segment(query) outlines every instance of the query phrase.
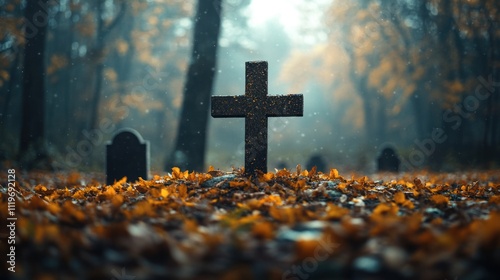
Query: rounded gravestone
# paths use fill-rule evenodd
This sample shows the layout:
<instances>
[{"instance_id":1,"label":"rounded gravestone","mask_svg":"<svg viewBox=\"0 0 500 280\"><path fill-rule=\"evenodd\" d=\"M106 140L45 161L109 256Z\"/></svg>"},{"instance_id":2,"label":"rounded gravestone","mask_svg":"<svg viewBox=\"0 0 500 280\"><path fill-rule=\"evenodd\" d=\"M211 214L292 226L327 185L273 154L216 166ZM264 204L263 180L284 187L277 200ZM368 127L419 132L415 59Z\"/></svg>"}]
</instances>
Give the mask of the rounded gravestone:
<instances>
[{"instance_id":1,"label":"rounded gravestone","mask_svg":"<svg viewBox=\"0 0 500 280\"><path fill-rule=\"evenodd\" d=\"M149 169L149 143L143 139L139 133L133 129L127 128L118 131L106 148L106 182L108 185L113 183L117 180L127 177L127 181L137 181L139 178L148 179Z\"/></svg>"},{"instance_id":2,"label":"rounded gravestone","mask_svg":"<svg viewBox=\"0 0 500 280\"><path fill-rule=\"evenodd\" d=\"M389 147L387 147L383 149L381 154L378 158L378 171L381 172L399 172L400 159L399 158L396 152L393 148Z\"/></svg>"},{"instance_id":3,"label":"rounded gravestone","mask_svg":"<svg viewBox=\"0 0 500 280\"><path fill-rule=\"evenodd\" d=\"M310 157L306 164L306 169L309 170L311 170L315 165L317 171L326 172L327 166L327 164L322 156L318 154L315 154Z\"/></svg>"}]
</instances>

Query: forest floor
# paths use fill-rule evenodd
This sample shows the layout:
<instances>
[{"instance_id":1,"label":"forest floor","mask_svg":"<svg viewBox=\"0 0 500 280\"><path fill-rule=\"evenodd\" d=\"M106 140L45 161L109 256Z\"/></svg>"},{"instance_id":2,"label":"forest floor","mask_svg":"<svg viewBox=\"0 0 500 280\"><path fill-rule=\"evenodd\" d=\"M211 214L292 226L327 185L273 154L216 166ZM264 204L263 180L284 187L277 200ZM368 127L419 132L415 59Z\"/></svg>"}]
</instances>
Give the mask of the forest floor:
<instances>
[{"instance_id":1,"label":"forest floor","mask_svg":"<svg viewBox=\"0 0 500 280\"><path fill-rule=\"evenodd\" d=\"M174 168L170 174L132 183L121 180L112 185L103 185L103 175L71 173L46 174L42 173L17 174L15 211L8 213L7 174L1 175L0 210L2 222L15 216L15 273L8 271L9 263L3 262L0 278L22 279L330 279L494 279L500 259L500 171L491 171L449 174L436 173L390 174L345 178L334 169L327 174L297 169L292 172L285 170L264 174L252 179L242 176L240 172L225 173L211 169L206 173L190 173ZM3 240L0 244L2 254L13 249ZM1 227L0 232L2 240L10 235L9 228Z\"/></svg>"}]
</instances>

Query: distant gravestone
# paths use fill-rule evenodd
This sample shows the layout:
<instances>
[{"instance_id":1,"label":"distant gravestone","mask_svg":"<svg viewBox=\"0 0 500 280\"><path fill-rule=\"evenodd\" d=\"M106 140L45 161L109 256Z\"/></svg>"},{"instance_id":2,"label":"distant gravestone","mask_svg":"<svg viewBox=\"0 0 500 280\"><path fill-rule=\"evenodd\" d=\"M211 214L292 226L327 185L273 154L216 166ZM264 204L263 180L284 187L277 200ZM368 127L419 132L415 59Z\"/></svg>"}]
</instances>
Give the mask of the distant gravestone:
<instances>
[{"instance_id":1,"label":"distant gravestone","mask_svg":"<svg viewBox=\"0 0 500 280\"><path fill-rule=\"evenodd\" d=\"M400 159L398 157L394 149L389 147L387 147L383 149L381 154L378 158L378 171L381 172L399 172Z\"/></svg>"},{"instance_id":2,"label":"distant gravestone","mask_svg":"<svg viewBox=\"0 0 500 280\"><path fill-rule=\"evenodd\" d=\"M287 169L288 167L286 162L284 161L279 161L276 166L276 167L278 170Z\"/></svg>"},{"instance_id":3,"label":"distant gravestone","mask_svg":"<svg viewBox=\"0 0 500 280\"><path fill-rule=\"evenodd\" d=\"M245 173L248 175L254 175L257 170L267 173L268 129L268 117L297 116L303 116L303 94L268 96L268 63L264 61L257 62L246 62L246 80L245 95L235 96L212 96L211 101L211 117L220 118L240 117L245 118Z\"/></svg>"},{"instance_id":4,"label":"distant gravestone","mask_svg":"<svg viewBox=\"0 0 500 280\"><path fill-rule=\"evenodd\" d=\"M325 172L327 167L327 165L322 156L318 155L313 155L308 161L306 164L306 169L309 170L311 170L315 165L317 171Z\"/></svg>"},{"instance_id":5,"label":"distant gravestone","mask_svg":"<svg viewBox=\"0 0 500 280\"><path fill-rule=\"evenodd\" d=\"M149 143L143 140L140 134L136 131L132 129L122 129L116 133L112 140L112 142L107 145L106 156L106 183L109 185L114 183L114 181L119 180L126 176L128 181L136 181L140 177L144 179L148 179L149 169Z\"/></svg>"}]
</instances>

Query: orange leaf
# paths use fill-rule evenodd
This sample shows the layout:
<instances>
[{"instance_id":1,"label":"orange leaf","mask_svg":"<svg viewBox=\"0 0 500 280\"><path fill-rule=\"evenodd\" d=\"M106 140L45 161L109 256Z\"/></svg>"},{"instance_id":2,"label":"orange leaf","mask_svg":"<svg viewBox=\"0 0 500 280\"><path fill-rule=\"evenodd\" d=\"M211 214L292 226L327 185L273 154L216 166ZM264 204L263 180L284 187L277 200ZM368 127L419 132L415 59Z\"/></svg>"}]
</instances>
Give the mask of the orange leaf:
<instances>
[{"instance_id":1,"label":"orange leaf","mask_svg":"<svg viewBox=\"0 0 500 280\"><path fill-rule=\"evenodd\" d=\"M72 197L75 199L85 199L85 192L83 190L79 190L75 192Z\"/></svg>"},{"instance_id":2,"label":"orange leaf","mask_svg":"<svg viewBox=\"0 0 500 280\"><path fill-rule=\"evenodd\" d=\"M108 198L112 198L111 197L116 195L116 192L114 188L112 187L108 187L106 191L102 193Z\"/></svg>"},{"instance_id":3,"label":"orange leaf","mask_svg":"<svg viewBox=\"0 0 500 280\"><path fill-rule=\"evenodd\" d=\"M398 192L394 195L394 199L397 204L403 204L405 201L406 200L405 195L402 191Z\"/></svg>"},{"instance_id":4,"label":"orange leaf","mask_svg":"<svg viewBox=\"0 0 500 280\"><path fill-rule=\"evenodd\" d=\"M256 238L268 240L273 238L274 237L274 233L273 226L271 223L267 222L261 222L254 224L254 225L252 229L252 233Z\"/></svg>"},{"instance_id":5,"label":"orange leaf","mask_svg":"<svg viewBox=\"0 0 500 280\"><path fill-rule=\"evenodd\" d=\"M162 189L161 190L161 196L164 198L166 198L169 194L168 190L164 188Z\"/></svg>"},{"instance_id":6,"label":"orange leaf","mask_svg":"<svg viewBox=\"0 0 500 280\"><path fill-rule=\"evenodd\" d=\"M329 175L330 179L333 179L331 180L339 178L339 173L337 169L331 169Z\"/></svg>"},{"instance_id":7,"label":"orange leaf","mask_svg":"<svg viewBox=\"0 0 500 280\"><path fill-rule=\"evenodd\" d=\"M87 215L82 211L78 209L68 200L63 205L62 210L63 216L62 214L61 220L65 220L67 222L73 222L75 221L81 223L85 222L87 218Z\"/></svg>"},{"instance_id":8,"label":"orange leaf","mask_svg":"<svg viewBox=\"0 0 500 280\"><path fill-rule=\"evenodd\" d=\"M198 231L198 225L196 221L191 219L186 219L184 223L184 230L188 233L194 233Z\"/></svg>"},{"instance_id":9,"label":"orange leaf","mask_svg":"<svg viewBox=\"0 0 500 280\"><path fill-rule=\"evenodd\" d=\"M281 208L274 207L270 207L269 209L269 213L271 217L280 222L291 224L293 224L296 222L297 218L295 214L296 214L293 208L289 207Z\"/></svg>"},{"instance_id":10,"label":"orange leaf","mask_svg":"<svg viewBox=\"0 0 500 280\"><path fill-rule=\"evenodd\" d=\"M345 216L349 214L349 210L345 208L337 206L337 205L331 203L330 202L326 208L326 213L325 218L331 220L338 220Z\"/></svg>"},{"instance_id":11,"label":"orange leaf","mask_svg":"<svg viewBox=\"0 0 500 280\"><path fill-rule=\"evenodd\" d=\"M448 204L449 200L446 196L438 194L434 195L430 198L433 203L439 206L446 206Z\"/></svg>"},{"instance_id":12,"label":"orange leaf","mask_svg":"<svg viewBox=\"0 0 500 280\"><path fill-rule=\"evenodd\" d=\"M408 200L407 200L403 202L402 205L402 206L407 208L410 209L414 209L415 206L414 205L412 201Z\"/></svg>"},{"instance_id":13,"label":"orange leaf","mask_svg":"<svg viewBox=\"0 0 500 280\"><path fill-rule=\"evenodd\" d=\"M182 179L182 174L180 170L181 169L177 167L173 167L172 170L172 175L173 179Z\"/></svg>"},{"instance_id":14,"label":"orange leaf","mask_svg":"<svg viewBox=\"0 0 500 280\"><path fill-rule=\"evenodd\" d=\"M248 186L250 185L248 181L230 181L229 184L230 187L238 188Z\"/></svg>"},{"instance_id":15,"label":"orange leaf","mask_svg":"<svg viewBox=\"0 0 500 280\"><path fill-rule=\"evenodd\" d=\"M124 200L124 196L119 194L114 196L113 196L111 200L112 203L114 207L118 208L119 207L123 204Z\"/></svg>"},{"instance_id":16,"label":"orange leaf","mask_svg":"<svg viewBox=\"0 0 500 280\"><path fill-rule=\"evenodd\" d=\"M398 214L399 209L400 208L393 203L380 203L373 211L372 217L374 215L389 215L394 216Z\"/></svg>"},{"instance_id":17,"label":"orange leaf","mask_svg":"<svg viewBox=\"0 0 500 280\"><path fill-rule=\"evenodd\" d=\"M270 172L263 174L259 176L259 180L262 182L267 182L273 179L274 178L274 174Z\"/></svg>"},{"instance_id":18,"label":"orange leaf","mask_svg":"<svg viewBox=\"0 0 500 280\"><path fill-rule=\"evenodd\" d=\"M48 203L47 206L47 210L51 213L55 215L59 213L61 209L60 208L58 204L54 203Z\"/></svg>"},{"instance_id":19,"label":"orange leaf","mask_svg":"<svg viewBox=\"0 0 500 280\"><path fill-rule=\"evenodd\" d=\"M127 182L127 177L124 177L118 181L116 181L113 185L113 186L120 187Z\"/></svg>"},{"instance_id":20,"label":"orange leaf","mask_svg":"<svg viewBox=\"0 0 500 280\"><path fill-rule=\"evenodd\" d=\"M133 208L133 212L134 216L153 216L154 214L154 210L151 205L148 201L141 201L136 204L134 210Z\"/></svg>"},{"instance_id":21,"label":"orange leaf","mask_svg":"<svg viewBox=\"0 0 500 280\"><path fill-rule=\"evenodd\" d=\"M500 204L500 195L494 195L490 197L489 202L491 204Z\"/></svg>"},{"instance_id":22,"label":"orange leaf","mask_svg":"<svg viewBox=\"0 0 500 280\"><path fill-rule=\"evenodd\" d=\"M299 260L303 260L309 257L313 257L315 253L321 245L319 244L317 240L300 239L296 241L296 255Z\"/></svg>"},{"instance_id":23,"label":"orange leaf","mask_svg":"<svg viewBox=\"0 0 500 280\"><path fill-rule=\"evenodd\" d=\"M181 198L187 198L187 186L184 184L182 184L178 186L178 191L180 199Z\"/></svg>"},{"instance_id":24,"label":"orange leaf","mask_svg":"<svg viewBox=\"0 0 500 280\"><path fill-rule=\"evenodd\" d=\"M291 174L290 175L290 171L289 171L285 168L286 169L279 170L277 171L276 176L279 177L289 177Z\"/></svg>"}]
</instances>

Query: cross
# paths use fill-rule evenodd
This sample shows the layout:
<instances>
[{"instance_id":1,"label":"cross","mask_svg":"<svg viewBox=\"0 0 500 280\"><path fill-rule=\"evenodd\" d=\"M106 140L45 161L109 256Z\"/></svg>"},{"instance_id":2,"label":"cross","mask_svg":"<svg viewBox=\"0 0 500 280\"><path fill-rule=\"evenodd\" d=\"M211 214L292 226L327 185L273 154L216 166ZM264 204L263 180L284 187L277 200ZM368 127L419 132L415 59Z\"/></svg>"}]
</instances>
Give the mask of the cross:
<instances>
[{"instance_id":1,"label":"cross","mask_svg":"<svg viewBox=\"0 0 500 280\"><path fill-rule=\"evenodd\" d=\"M268 64L265 60L255 62L246 62L246 76L245 95L241 96L211 96L211 115L216 118L245 117L245 173L248 175L254 175L257 170L267 173L267 157L268 143L267 139L268 127L268 117L294 116L303 116L303 94L286 95L268 96Z\"/></svg>"}]
</instances>

